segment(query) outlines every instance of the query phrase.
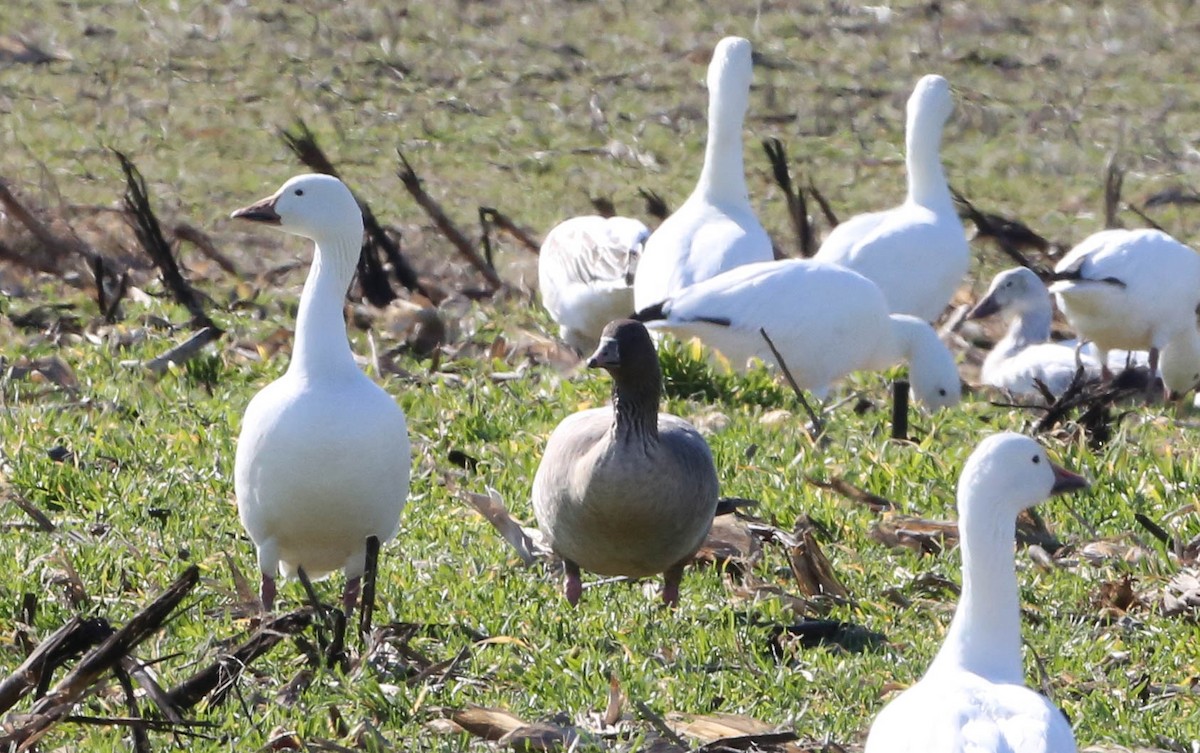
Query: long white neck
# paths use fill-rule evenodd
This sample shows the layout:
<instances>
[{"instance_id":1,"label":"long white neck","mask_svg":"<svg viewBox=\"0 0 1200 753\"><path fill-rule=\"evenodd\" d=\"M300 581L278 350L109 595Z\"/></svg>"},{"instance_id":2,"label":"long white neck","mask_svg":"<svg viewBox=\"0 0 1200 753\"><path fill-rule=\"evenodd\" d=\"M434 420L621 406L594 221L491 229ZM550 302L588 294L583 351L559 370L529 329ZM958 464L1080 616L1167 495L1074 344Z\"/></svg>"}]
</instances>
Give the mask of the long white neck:
<instances>
[{"instance_id":1,"label":"long white neck","mask_svg":"<svg viewBox=\"0 0 1200 753\"><path fill-rule=\"evenodd\" d=\"M908 114L906 126L906 165L908 184L908 202L934 209L952 205L952 200L941 163L940 152L943 123L935 121L936 115L918 108L914 108Z\"/></svg>"},{"instance_id":2,"label":"long white neck","mask_svg":"<svg viewBox=\"0 0 1200 753\"><path fill-rule=\"evenodd\" d=\"M744 170L742 135L747 93L728 91L736 82L718 80L709 92L708 129L704 163L694 194L712 203L727 202L737 202L748 203L749 199Z\"/></svg>"},{"instance_id":3,"label":"long white neck","mask_svg":"<svg viewBox=\"0 0 1200 753\"><path fill-rule=\"evenodd\" d=\"M1051 332L1052 310L1048 296L1043 305L1039 304L1020 310L1010 323L1005 336L993 349L992 353L999 353L1006 358L1014 355L1028 346L1049 341Z\"/></svg>"},{"instance_id":4,"label":"long white neck","mask_svg":"<svg viewBox=\"0 0 1200 753\"><path fill-rule=\"evenodd\" d=\"M343 311L344 299L354 273L360 249L361 233L357 237L329 238L316 243L313 261L300 298L292 359L288 369L306 376L312 376L335 373L346 369L357 369L348 340Z\"/></svg>"},{"instance_id":5,"label":"long white neck","mask_svg":"<svg viewBox=\"0 0 1200 753\"><path fill-rule=\"evenodd\" d=\"M1019 606L1014 553L1015 517L1000 504L964 504L960 493L959 507L960 513L959 528L962 563L962 591L958 605L942 647L929 668L929 674L948 670L963 669L999 682L1023 684Z\"/></svg>"}]
</instances>

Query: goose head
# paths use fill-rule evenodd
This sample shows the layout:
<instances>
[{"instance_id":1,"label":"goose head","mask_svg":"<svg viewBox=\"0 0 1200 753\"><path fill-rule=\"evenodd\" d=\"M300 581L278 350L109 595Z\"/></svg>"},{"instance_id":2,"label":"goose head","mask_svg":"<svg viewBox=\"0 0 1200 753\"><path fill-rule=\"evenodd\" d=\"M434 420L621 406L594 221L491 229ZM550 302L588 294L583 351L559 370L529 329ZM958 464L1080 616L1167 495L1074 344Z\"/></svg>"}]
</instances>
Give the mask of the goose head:
<instances>
[{"instance_id":1,"label":"goose head","mask_svg":"<svg viewBox=\"0 0 1200 753\"><path fill-rule=\"evenodd\" d=\"M739 129L747 107L752 76L752 49L749 41L739 37L725 37L717 44L708 70L706 82L710 95L710 110L719 110L721 121L730 123Z\"/></svg>"},{"instance_id":2,"label":"goose head","mask_svg":"<svg viewBox=\"0 0 1200 753\"><path fill-rule=\"evenodd\" d=\"M622 319L608 323L601 334L599 345L587 362L589 368L603 368L611 374L618 386L631 385L654 385L656 393L661 386L661 376L656 349L648 332L641 322L630 319Z\"/></svg>"},{"instance_id":3,"label":"goose head","mask_svg":"<svg viewBox=\"0 0 1200 753\"><path fill-rule=\"evenodd\" d=\"M950 86L946 79L939 75L931 74L922 77L917 83L907 103L906 109L909 131L923 131L939 132L953 111L954 104Z\"/></svg>"},{"instance_id":4,"label":"goose head","mask_svg":"<svg viewBox=\"0 0 1200 753\"><path fill-rule=\"evenodd\" d=\"M986 294L967 315L968 319L984 318L998 313L1007 312L1021 314L1050 306L1049 294L1042 282L1032 270L1024 267L1017 267L1000 273L993 280Z\"/></svg>"},{"instance_id":5,"label":"goose head","mask_svg":"<svg viewBox=\"0 0 1200 753\"><path fill-rule=\"evenodd\" d=\"M638 263L643 252L645 244L650 235L650 231L642 221L631 218L617 216L607 219L607 228L610 239L620 248L627 250L627 266L625 276L625 283L631 286L634 280Z\"/></svg>"},{"instance_id":6,"label":"goose head","mask_svg":"<svg viewBox=\"0 0 1200 753\"><path fill-rule=\"evenodd\" d=\"M355 197L342 181L335 177L321 174L302 174L288 180L276 193L253 204L233 212L230 217L276 226L282 231L309 239L321 245L343 245L328 243L339 239L357 249L362 240L363 224L361 211Z\"/></svg>"},{"instance_id":7,"label":"goose head","mask_svg":"<svg viewBox=\"0 0 1200 753\"><path fill-rule=\"evenodd\" d=\"M1044 448L1036 441L1021 434L1006 432L987 437L977 446L968 459L960 477L958 488L959 515L967 515L965 508L985 503L989 506L1001 505L1015 517L1022 510L1045 501L1052 495L1086 488L1090 483L1082 476L1067 470L1052 462Z\"/></svg>"}]
</instances>

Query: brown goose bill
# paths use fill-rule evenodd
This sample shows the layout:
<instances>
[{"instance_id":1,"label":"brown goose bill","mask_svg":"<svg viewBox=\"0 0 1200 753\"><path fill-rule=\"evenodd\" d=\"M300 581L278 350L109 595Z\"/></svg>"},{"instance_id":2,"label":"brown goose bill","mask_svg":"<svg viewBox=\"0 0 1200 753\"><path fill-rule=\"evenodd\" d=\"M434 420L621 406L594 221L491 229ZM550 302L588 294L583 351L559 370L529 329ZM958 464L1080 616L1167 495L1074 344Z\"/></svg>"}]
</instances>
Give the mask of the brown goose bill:
<instances>
[{"instance_id":1,"label":"brown goose bill","mask_svg":"<svg viewBox=\"0 0 1200 753\"><path fill-rule=\"evenodd\" d=\"M1060 494L1088 488L1091 484L1085 477L1068 470L1054 463L1050 463L1054 474L1054 484L1051 490L1052 494Z\"/></svg>"},{"instance_id":2,"label":"brown goose bill","mask_svg":"<svg viewBox=\"0 0 1200 753\"><path fill-rule=\"evenodd\" d=\"M993 296L988 296L977 303L967 314L965 318L971 320L987 317L996 314L1000 309L1000 305Z\"/></svg>"},{"instance_id":3,"label":"brown goose bill","mask_svg":"<svg viewBox=\"0 0 1200 753\"><path fill-rule=\"evenodd\" d=\"M231 218L237 218L270 225L281 225L281 219L275 209L277 196L273 195L248 206L239 209L230 214Z\"/></svg>"}]
</instances>

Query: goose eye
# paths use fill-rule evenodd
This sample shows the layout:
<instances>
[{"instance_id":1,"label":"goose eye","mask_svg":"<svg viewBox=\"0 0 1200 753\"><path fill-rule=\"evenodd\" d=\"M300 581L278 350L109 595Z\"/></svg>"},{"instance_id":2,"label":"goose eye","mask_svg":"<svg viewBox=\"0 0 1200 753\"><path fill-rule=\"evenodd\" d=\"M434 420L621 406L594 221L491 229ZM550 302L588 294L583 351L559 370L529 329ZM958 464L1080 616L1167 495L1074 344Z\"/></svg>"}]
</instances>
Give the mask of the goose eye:
<instances>
[{"instance_id":1,"label":"goose eye","mask_svg":"<svg viewBox=\"0 0 1200 753\"><path fill-rule=\"evenodd\" d=\"M294 195L298 196L302 196L305 194L304 193L303 189L298 188L294 190Z\"/></svg>"},{"instance_id":2,"label":"goose eye","mask_svg":"<svg viewBox=\"0 0 1200 753\"><path fill-rule=\"evenodd\" d=\"M945 396L947 395L947 391L943 388L939 388L938 391L939 396Z\"/></svg>"},{"instance_id":3,"label":"goose eye","mask_svg":"<svg viewBox=\"0 0 1200 753\"><path fill-rule=\"evenodd\" d=\"M1040 464L1040 456L1033 456L1032 460L1034 464Z\"/></svg>"}]
</instances>

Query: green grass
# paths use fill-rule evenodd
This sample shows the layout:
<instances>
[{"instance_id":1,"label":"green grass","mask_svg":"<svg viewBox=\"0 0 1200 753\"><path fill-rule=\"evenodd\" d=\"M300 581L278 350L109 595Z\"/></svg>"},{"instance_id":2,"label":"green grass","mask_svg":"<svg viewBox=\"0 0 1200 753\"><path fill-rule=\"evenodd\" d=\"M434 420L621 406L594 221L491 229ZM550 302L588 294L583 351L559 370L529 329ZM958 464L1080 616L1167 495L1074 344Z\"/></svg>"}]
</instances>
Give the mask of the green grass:
<instances>
[{"instance_id":1,"label":"green grass","mask_svg":"<svg viewBox=\"0 0 1200 753\"><path fill-rule=\"evenodd\" d=\"M19 292L0 307L0 352L8 362L57 355L80 382L75 391L32 379L6 379L0 389L0 455L9 488L50 515L59 531L49 534L11 525L0 538L0 558L11 564L0 584L0 668L16 667L17 607L23 593L39 595L36 640L76 613L99 614L120 625L192 562L201 568L201 583L166 630L139 649L169 687L246 633L249 624L229 609L238 600L227 556L254 581L253 551L232 508L232 455L241 413L252 394L286 367L286 349L261 359L253 355L280 327L290 327L303 267L272 284L254 274L308 255L305 243L227 223L227 212L269 192L297 169L275 132L302 116L381 219L398 227L420 268L456 284L478 284L408 198L394 175L398 145L455 219L472 229L480 203L541 232L563 217L589 211L587 196L612 195L622 212L637 213L637 186L655 189L677 206L695 181L704 132L707 51L724 34L747 35L776 68L759 65L747 121L748 182L768 229L790 241L781 198L756 142L777 134L844 217L902 196L902 107L913 82L925 71L945 74L960 102L944 141L950 179L983 207L1017 215L1051 237L1070 242L1100 227L1100 173L1118 143L1129 171L1125 195L1136 200L1166 185L1190 185L1195 171L1187 152L1197 136L1196 50L1185 4L1159 3L1152 8L992 3L945 5L941 20L898 8L888 24L832 12L827 3L760 3L725 15L720 5L531 2L237 5L100 2L56 6L20 1L0 7L0 26L70 54L70 61L0 67L0 175L25 197L52 208L110 204L121 194L119 171L106 145L129 152L145 175L162 215L208 230L248 271L246 281L209 271L185 248L199 285L216 303L213 316L230 331L211 355L155 380L125 364L159 355L183 335L155 325L155 318L184 324L188 315L161 297L129 302L116 329L99 325L87 292L0 266L0 280ZM783 661L768 651L769 625L793 619L776 598L742 599L715 569L690 569L674 614L636 585L598 587L572 611L559 596L558 575L539 565L527 569L462 496L491 486L527 522L528 496L543 441L569 410L603 404L610 386L603 376L535 363L522 378L498 382L527 360L513 350L491 359L492 341L554 331L545 315L522 294L483 304L452 304L459 336L434 370L428 361L401 358L381 380L408 413L415 458L413 489L398 540L383 550L377 621L422 625L410 645L434 662L471 654L444 684L436 674L410 686L398 664L381 658L349 676L327 669L292 704L276 700L277 691L306 666L294 643L255 662L229 703L194 714L214 726L196 743L152 732L155 749L260 750L279 730L294 731L304 741L397 750L483 750L467 736L435 736L424 725L470 703L508 708L526 721L561 715L584 727L603 709L614 674L628 698L661 713L736 712L794 729L806 738L859 743L889 684L918 679L946 631L955 597L920 587L922 575L958 579L957 551L926 557L882 547L868 536L874 516L803 481L835 475L899 502L906 513L953 518L953 484L973 444L992 430L1027 430L1034 416L971 398L958 410L915 418L915 444L888 440L887 378L857 375L836 396L860 391L871 406L854 412L853 401L835 410L828 443L817 448L797 418L764 424L763 416L780 407L801 415L790 393L759 372L746 379L711 374L680 347L665 354L669 410L725 426L711 436L724 494L760 500L756 515L789 530L802 512L824 525L820 542L853 599L829 614L885 633L886 645L853 655L834 648L792 649ZM1179 567L1155 544L1139 562L1081 563L1077 550L1093 540L1059 500L1042 509L1068 550L1064 567L1043 571L1019 554L1026 637L1083 744L1180 747L1200 738L1197 695L1161 693L1200 677L1196 616L1163 618L1156 593ZM1101 537L1146 536L1132 517L1137 511L1188 541L1200 532L1193 489L1199 475L1192 416L1149 407L1123 423L1114 441L1097 452L1069 433L1045 440L1058 458L1095 479L1093 492L1068 501ZM1146 603L1118 621L1105 620L1091 600L1101 583L1129 573ZM123 749L120 729L64 724L49 733L44 749ZM48 303L70 302L85 334L21 330L8 317ZM755 577L793 592L785 551L768 545ZM501 271L520 291L534 278L531 258L516 247L502 246ZM627 703L624 741L595 741L590 747L637 750L651 729ZM656 168L585 152L615 139L655 158ZM126 713L120 693L105 692L81 706L81 714L117 717ZM1196 244L1195 217L1172 209L1155 216L1181 238ZM973 287L979 293L1002 261L980 249ZM67 599L63 574L73 569L87 589L87 604ZM606 132L592 130L587 101L595 92L609 118ZM1024 65L1014 71L975 62L1001 53ZM480 460L472 472L447 460L452 449ZM256 292L262 311L229 305ZM298 583L282 592L285 606L302 600ZM158 297L162 286L148 275L135 282ZM4 505L3 521L25 523L16 506ZM62 463L47 454L59 445L73 454ZM354 331L356 353L368 353L363 332ZM340 580L317 586L331 600Z\"/></svg>"}]
</instances>

